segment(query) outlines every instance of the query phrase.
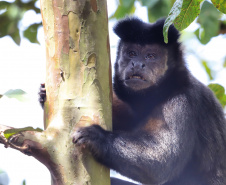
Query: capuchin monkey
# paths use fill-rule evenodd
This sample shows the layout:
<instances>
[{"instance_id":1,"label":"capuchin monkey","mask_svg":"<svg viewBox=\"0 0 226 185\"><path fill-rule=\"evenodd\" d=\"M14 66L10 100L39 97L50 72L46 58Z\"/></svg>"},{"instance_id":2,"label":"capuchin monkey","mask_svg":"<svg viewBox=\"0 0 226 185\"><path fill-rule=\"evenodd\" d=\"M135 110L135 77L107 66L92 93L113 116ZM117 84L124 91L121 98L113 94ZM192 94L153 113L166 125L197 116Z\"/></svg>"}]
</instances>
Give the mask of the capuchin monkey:
<instances>
[{"instance_id":1,"label":"capuchin monkey","mask_svg":"<svg viewBox=\"0 0 226 185\"><path fill-rule=\"evenodd\" d=\"M211 91L194 77L185 66L181 45L178 40L179 33L172 24L168 33L169 42L164 44L163 31L164 20L159 20L154 24L145 23L137 18L127 18L118 22L114 28L115 33L120 37L115 65L113 107L113 131L106 131L96 124L88 127L82 127L75 131L73 135L73 141L75 145L87 147L97 161L127 177L143 184L154 185L226 185L226 122L223 111L221 106ZM132 185L132 183L112 178L111 183L115 185Z\"/></svg>"}]
</instances>

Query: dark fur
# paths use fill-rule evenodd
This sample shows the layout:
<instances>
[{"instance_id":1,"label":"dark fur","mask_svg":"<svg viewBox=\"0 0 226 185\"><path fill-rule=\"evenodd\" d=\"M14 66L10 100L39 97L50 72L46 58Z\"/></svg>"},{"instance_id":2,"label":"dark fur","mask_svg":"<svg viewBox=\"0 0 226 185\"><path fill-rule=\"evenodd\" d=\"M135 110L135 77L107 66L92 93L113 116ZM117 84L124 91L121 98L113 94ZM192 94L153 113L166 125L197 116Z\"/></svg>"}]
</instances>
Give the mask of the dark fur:
<instances>
[{"instance_id":1,"label":"dark fur","mask_svg":"<svg viewBox=\"0 0 226 185\"><path fill-rule=\"evenodd\" d=\"M118 57L115 65L114 90L117 96L114 96L113 109L113 132L106 131L96 125L86 128L80 128L74 135L73 142L79 145L85 145L99 162L109 167L130 178L145 184L162 185L226 185L226 123L221 105L218 102L211 91L192 76L185 66L182 52L178 41L179 33L172 25L169 30L169 44L163 43L162 29L164 21L160 20L153 24L147 24L135 18L128 18L119 22L114 29L117 35L121 38L118 49ZM124 82L119 71L119 60L121 57L120 52L125 43L133 43L141 45L152 44L159 44L163 49L167 49L168 53L168 59L167 61L168 69L155 85L140 91L135 91L125 86Z\"/></svg>"},{"instance_id":2,"label":"dark fur","mask_svg":"<svg viewBox=\"0 0 226 185\"><path fill-rule=\"evenodd\" d=\"M163 35L163 31L164 19L159 19L156 23L152 24L143 23L140 19L132 17L134 18L127 18L118 22L114 28L114 31L120 38L122 40L125 42L129 42L141 44L152 44L156 43L160 44L165 45ZM177 42L177 41L179 37L179 33L175 28L174 26L170 26L168 33L169 40L169 44Z\"/></svg>"}]
</instances>

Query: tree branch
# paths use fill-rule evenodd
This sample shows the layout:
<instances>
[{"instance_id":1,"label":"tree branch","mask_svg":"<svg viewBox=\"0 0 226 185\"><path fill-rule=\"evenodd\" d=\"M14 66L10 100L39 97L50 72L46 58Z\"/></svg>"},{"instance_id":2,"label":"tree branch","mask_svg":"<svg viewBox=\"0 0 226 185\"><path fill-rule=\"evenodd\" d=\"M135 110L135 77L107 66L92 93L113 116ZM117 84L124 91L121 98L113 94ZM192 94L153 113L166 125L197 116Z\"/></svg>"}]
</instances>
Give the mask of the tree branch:
<instances>
[{"instance_id":1,"label":"tree branch","mask_svg":"<svg viewBox=\"0 0 226 185\"><path fill-rule=\"evenodd\" d=\"M60 167L52 161L50 155L48 151L51 150L52 145L49 144L49 140L47 140L47 135L48 135L45 131L41 132L35 131L22 131L9 137L8 139L5 137L4 132L10 129L14 129L16 130L17 129L12 127L1 125L0 126L0 144L2 144L7 148L9 147L17 150L25 154L33 157L40 161L43 164L50 170L52 176L53 184L55 185L62 184L62 179L60 173Z\"/></svg>"},{"instance_id":2,"label":"tree branch","mask_svg":"<svg viewBox=\"0 0 226 185\"><path fill-rule=\"evenodd\" d=\"M5 131L9 130L10 129L15 129L16 131L16 128L0 125L0 143L2 144L7 148L9 147L17 150L25 154L30 156L34 156L35 155L34 150L40 149L39 150L44 148L40 142L40 138L39 140L40 135L44 135L43 134L42 132L30 131L24 131L16 133L9 137L10 138L5 137Z\"/></svg>"}]
</instances>

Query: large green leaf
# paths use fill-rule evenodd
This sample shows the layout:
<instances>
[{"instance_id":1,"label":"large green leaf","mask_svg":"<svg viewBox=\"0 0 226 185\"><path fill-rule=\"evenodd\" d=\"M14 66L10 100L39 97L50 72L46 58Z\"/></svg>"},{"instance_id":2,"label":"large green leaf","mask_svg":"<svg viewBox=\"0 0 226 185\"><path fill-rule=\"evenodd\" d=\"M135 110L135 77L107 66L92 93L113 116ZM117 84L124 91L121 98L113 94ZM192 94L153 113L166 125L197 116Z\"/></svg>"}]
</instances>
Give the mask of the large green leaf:
<instances>
[{"instance_id":1,"label":"large green leaf","mask_svg":"<svg viewBox=\"0 0 226 185\"><path fill-rule=\"evenodd\" d=\"M225 14L226 14L226 0L211 0L215 7L220 11Z\"/></svg>"},{"instance_id":2,"label":"large green leaf","mask_svg":"<svg viewBox=\"0 0 226 185\"><path fill-rule=\"evenodd\" d=\"M43 130L39 128L34 129L33 127L26 127L24 128L19 128L9 129L4 131L4 135L6 139L10 139L8 138L11 137L13 135L26 131L31 131L42 132Z\"/></svg>"},{"instance_id":3,"label":"large green leaf","mask_svg":"<svg viewBox=\"0 0 226 185\"><path fill-rule=\"evenodd\" d=\"M170 26L170 25L174 23L174 26L180 31L184 29L190 25L200 13L200 7L203 0L177 0L174 4L165 22L163 30L164 40L167 44L168 42L168 30Z\"/></svg>"},{"instance_id":4,"label":"large green leaf","mask_svg":"<svg viewBox=\"0 0 226 185\"><path fill-rule=\"evenodd\" d=\"M203 4L200 15L199 14L198 22L199 22L201 26L200 28L196 30L195 34L202 44L205 44L209 42L211 38L218 35L220 27L219 20L221 13L210 3L206 1Z\"/></svg>"},{"instance_id":5,"label":"large green leaf","mask_svg":"<svg viewBox=\"0 0 226 185\"><path fill-rule=\"evenodd\" d=\"M148 12L148 18L150 22L154 22L158 19L162 17L166 17L167 16L169 11L170 11L171 5L171 1L167 0L159 0L155 3L153 3L150 7L149 5Z\"/></svg>"},{"instance_id":6,"label":"large green leaf","mask_svg":"<svg viewBox=\"0 0 226 185\"><path fill-rule=\"evenodd\" d=\"M226 98L225 91L224 87L218 84L209 84L208 87L212 90L219 101L224 108L226 105Z\"/></svg>"}]
</instances>

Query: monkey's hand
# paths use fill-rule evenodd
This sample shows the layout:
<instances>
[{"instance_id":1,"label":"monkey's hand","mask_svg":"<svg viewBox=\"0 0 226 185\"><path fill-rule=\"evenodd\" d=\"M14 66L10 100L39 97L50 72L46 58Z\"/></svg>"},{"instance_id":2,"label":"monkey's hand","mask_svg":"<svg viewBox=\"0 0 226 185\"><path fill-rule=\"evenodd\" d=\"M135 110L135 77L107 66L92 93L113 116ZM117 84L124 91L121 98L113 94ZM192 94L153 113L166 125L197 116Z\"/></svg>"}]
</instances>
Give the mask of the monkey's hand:
<instances>
[{"instance_id":1,"label":"monkey's hand","mask_svg":"<svg viewBox=\"0 0 226 185\"><path fill-rule=\"evenodd\" d=\"M42 108L44 107L44 104L46 100L46 94L45 83L43 83L40 85L39 94L38 92L39 96L39 101Z\"/></svg>"},{"instance_id":2,"label":"monkey's hand","mask_svg":"<svg viewBox=\"0 0 226 185\"><path fill-rule=\"evenodd\" d=\"M111 133L103 129L98 125L91 125L93 126L85 127L81 127L76 130L73 134L73 143L77 145L78 146L85 148L88 148L92 154L96 159L100 159L104 157L108 149L108 139L110 134Z\"/></svg>"}]
</instances>

